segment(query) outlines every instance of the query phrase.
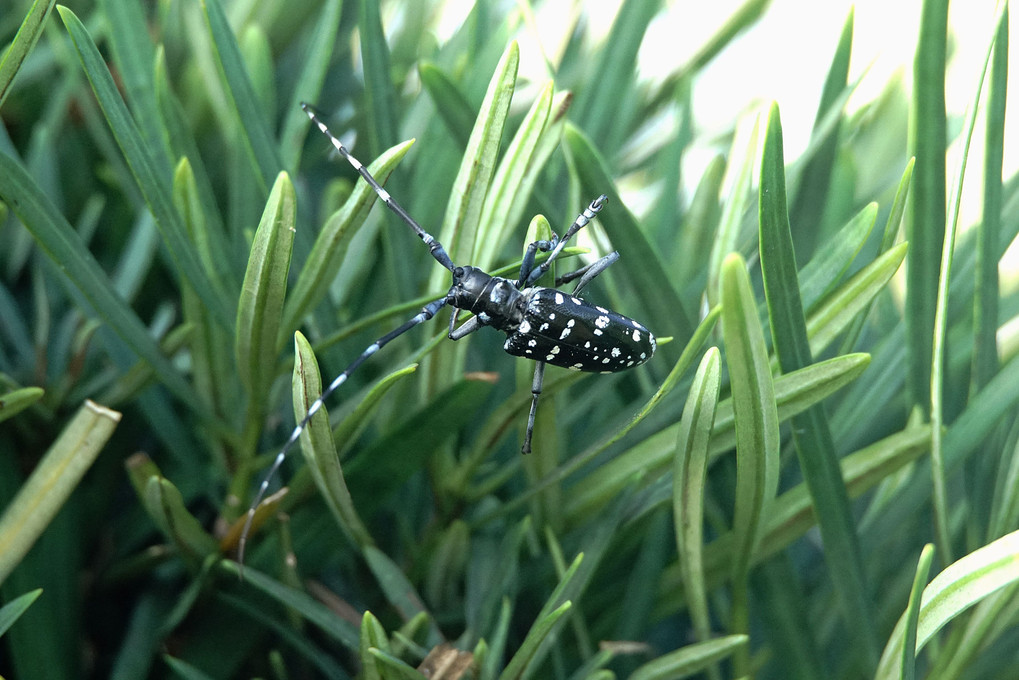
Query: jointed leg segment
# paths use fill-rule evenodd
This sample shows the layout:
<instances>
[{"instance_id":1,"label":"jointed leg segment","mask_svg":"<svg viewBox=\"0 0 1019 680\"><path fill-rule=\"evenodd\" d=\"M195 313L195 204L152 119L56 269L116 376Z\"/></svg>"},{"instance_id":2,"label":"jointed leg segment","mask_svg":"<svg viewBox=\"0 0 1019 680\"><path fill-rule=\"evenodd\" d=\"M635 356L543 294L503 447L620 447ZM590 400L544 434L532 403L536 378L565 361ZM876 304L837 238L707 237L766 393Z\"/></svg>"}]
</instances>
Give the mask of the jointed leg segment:
<instances>
[{"instance_id":1,"label":"jointed leg segment","mask_svg":"<svg viewBox=\"0 0 1019 680\"><path fill-rule=\"evenodd\" d=\"M607 198L603 195L591 203L588 209L581 214L560 241L538 241L529 245L525 255L520 277L520 281L535 281L541 274L548 269L550 264L562 249L563 244L582 227L586 225L601 208ZM619 259L619 253L614 251L596 261L558 278L555 282L557 286L579 278L573 292L575 296L597 276ZM532 381L532 399L521 452L525 454L530 453L538 402L542 391L545 365L545 361L537 361ZM552 250L550 257L539 267L533 267L534 253L538 250L545 251Z\"/></svg>"}]
</instances>

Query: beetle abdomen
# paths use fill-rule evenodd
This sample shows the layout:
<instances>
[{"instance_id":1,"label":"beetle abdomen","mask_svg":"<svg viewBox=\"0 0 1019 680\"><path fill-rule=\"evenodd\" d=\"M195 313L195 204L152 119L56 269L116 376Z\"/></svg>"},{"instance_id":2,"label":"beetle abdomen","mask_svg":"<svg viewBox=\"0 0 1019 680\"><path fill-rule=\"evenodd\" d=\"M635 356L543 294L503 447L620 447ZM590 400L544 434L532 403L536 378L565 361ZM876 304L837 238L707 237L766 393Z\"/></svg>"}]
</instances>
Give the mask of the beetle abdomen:
<instances>
[{"instance_id":1,"label":"beetle abdomen","mask_svg":"<svg viewBox=\"0 0 1019 680\"><path fill-rule=\"evenodd\" d=\"M609 373L626 369L644 363L653 355L656 345L653 335L639 322L555 289L545 288L533 288L522 292L527 300L523 318L517 329L508 335L504 348L509 354L575 370Z\"/></svg>"}]
</instances>

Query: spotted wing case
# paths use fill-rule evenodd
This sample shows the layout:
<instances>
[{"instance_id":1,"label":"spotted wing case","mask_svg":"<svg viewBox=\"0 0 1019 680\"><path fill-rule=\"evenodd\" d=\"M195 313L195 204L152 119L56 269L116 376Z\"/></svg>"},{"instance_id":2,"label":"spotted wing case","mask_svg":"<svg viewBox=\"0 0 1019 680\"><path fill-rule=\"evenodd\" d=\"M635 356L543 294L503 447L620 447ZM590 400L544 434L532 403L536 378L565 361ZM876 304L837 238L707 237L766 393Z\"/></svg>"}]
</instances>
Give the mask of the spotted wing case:
<instances>
[{"instance_id":1,"label":"spotted wing case","mask_svg":"<svg viewBox=\"0 0 1019 680\"><path fill-rule=\"evenodd\" d=\"M504 348L509 354L575 370L608 373L619 371L644 363L653 355L657 345L653 336L641 323L552 288L533 288L522 292L527 300L523 319L516 330L508 334Z\"/></svg>"}]
</instances>

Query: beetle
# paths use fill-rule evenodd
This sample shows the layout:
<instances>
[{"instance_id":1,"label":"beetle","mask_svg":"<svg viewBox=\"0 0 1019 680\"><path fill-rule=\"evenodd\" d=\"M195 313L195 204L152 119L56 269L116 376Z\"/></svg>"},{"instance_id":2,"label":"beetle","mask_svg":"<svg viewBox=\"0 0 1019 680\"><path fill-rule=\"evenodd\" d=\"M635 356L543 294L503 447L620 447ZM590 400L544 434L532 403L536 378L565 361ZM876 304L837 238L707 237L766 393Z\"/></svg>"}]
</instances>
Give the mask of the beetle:
<instances>
[{"instance_id":1,"label":"beetle","mask_svg":"<svg viewBox=\"0 0 1019 680\"><path fill-rule=\"evenodd\" d=\"M364 362L389 342L432 317L446 304L452 307L447 337L455 342L486 325L507 333L504 349L508 354L536 361L531 404L521 452L530 453L537 406L542 387L546 363L573 370L608 373L624 370L648 361L657 349L653 334L639 322L576 297L586 285L620 257L615 251L555 281L556 287L578 279L572 294L553 288L534 285L546 273L571 238L600 212L608 198L603 194L590 203L560 239L553 233L552 239L528 244L517 280L490 275L478 267L455 265L441 243L421 227L409 214L347 149L307 103L300 103L303 110L349 164L358 172L386 205L422 240L435 260L452 274L452 285L445 295L426 304L417 315L372 343L322 391L281 448L259 488L248 512L238 545L238 562L243 564L245 546L255 512L267 492L270 482L293 446L325 400ZM475 315L457 327L459 310L466 310ZM549 253L541 264L535 264L537 252Z\"/></svg>"}]
</instances>

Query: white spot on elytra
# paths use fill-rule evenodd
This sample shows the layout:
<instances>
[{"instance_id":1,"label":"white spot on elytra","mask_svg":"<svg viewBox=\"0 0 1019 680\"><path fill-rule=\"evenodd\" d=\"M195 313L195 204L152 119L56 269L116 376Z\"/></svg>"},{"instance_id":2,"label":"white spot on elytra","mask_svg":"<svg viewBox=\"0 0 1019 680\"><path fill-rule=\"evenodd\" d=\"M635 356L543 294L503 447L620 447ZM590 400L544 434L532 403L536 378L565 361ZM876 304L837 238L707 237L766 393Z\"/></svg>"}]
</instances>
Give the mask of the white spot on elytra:
<instances>
[{"instance_id":1,"label":"white spot on elytra","mask_svg":"<svg viewBox=\"0 0 1019 680\"><path fill-rule=\"evenodd\" d=\"M579 371L583 368L583 364L581 363L577 363L575 364L574 364L569 367L571 370L575 370Z\"/></svg>"},{"instance_id":2,"label":"white spot on elytra","mask_svg":"<svg viewBox=\"0 0 1019 680\"><path fill-rule=\"evenodd\" d=\"M571 319L567 322L567 326L568 328L572 328L575 324L575 319Z\"/></svg>"},{"instance_id":3,"label":"white spot on elytra","mask_svg":"<svg viewBox=\"0 0 1019 680\"><path fill-rule=\"evenodd\" d=\"M607 357L602 360L603 365L609 363L610 359L611 358Z\"/></svg>"},{"instance_id":4,"label":"white spot on elytra","mask_svg":"<svg viewBox=\"0 0 1019 680\"><path fill-rule=\"evenodd\" d=\"M555 313L549 313L548 318L550 320L554 320L555 318Z\"/></svg>"},{"instance_id":5,"label":"white spot on elytra","mask_svg":"<svg viewBox=\"0 0 1019 680\"><path fill-rule=\"evenodd\" d=\"M534 347L538 344L537 343L535 339L531 339L527 343L529 347Z\"/></svg>"},{"instance_id":6,"label":"white spot on elytra","mask_svg":"<svg viewBox=\"0 0 1019 680\"><path fill-rule=\"evenodd\" d=\"M549 324L547 323L542 323L539 328L539 332L543 332L549 328Z\"/></svg>"},{"instance_id":7,"label":"white spot on elytra","mask_svg":"<svg viewBox=\"0 0 1019 680\"><path fill-rule=\"evenodd\" d=\"M634 330L632 334L633 339L635 342L639 342L641 337L639 332L638 330Z\"/></svg>"},{"instance_id":8,"label":"white spot on elytra","mask_svg":"<svg viewBox=\"0 0 1019 680\"><path fill-rule=\"evenodd\" d=\"M611 351L611 355L614 357L619 357L621 353L618 347L613 347Z\"/></svg>"},{"instance_id":9,"label":"white spot on elytra","mask_svg":"<svg viewBox=\"0 0 1019 680\"><path fill-rule=\"evenodd\" d=\"M562 294L556 291L555 296L555 300L556 304L563 304L564 299Z\"/></svg>"},{"instance_id":10,"label":"white spot on elytra","mask_svg":"<svg viewBox=\"0 0 1019 680\"><path fill-rule=\"evenodd\" d=\"M596 318L594 324L599 328L604 328L608 326L610 322L608 317L603 315Z\"/></svg>"},{"instance_id":11,"label":"white spot on elytra","mask_svg":"<svg viewBox=\"0 0 1019 680\"><path fill-rule=\"evenodd\" d=\"M570 333L571 332L571 328L567 326L568 327L564 328L560 336L559 337L560 340L564 340Z\"/></svg>"},{"instance_id":12,"label":"white spot on elytra","mask_svg":"<svg viewBox=\"0 0 1019 680\"><path fill-rule=\"evenodd\" d=\"M529 334L531 331L531 327L528 321L525 320L520 323L518 331L522 334Z\"/></svg>"},{"instance_id":13,"label":"white spot on elytra","mask_svg":"<svg viewBox=\"0 0 1019 680\"><path fill-rule=\"evenodd\" d=\"M581 300L575 297L571 297L570 299L573 304L580 305L582 304Z\"/></svg>"},{"instance_id":14,"label":"white spot on elytra","mask_svg":"<svg viewBox=\"0 0 1019 680\"><path fill-rule=\"evenodd\" d=\"M603 334L602 330L598 328L596 328L593 330L593 334L595 335L599 335L599 336Z\"/></svg>"}]
</instances>

